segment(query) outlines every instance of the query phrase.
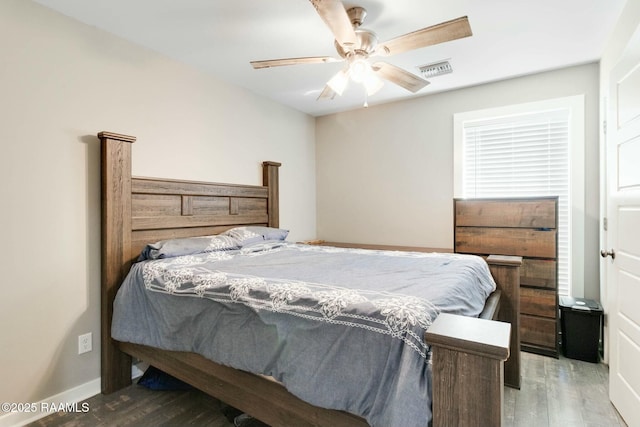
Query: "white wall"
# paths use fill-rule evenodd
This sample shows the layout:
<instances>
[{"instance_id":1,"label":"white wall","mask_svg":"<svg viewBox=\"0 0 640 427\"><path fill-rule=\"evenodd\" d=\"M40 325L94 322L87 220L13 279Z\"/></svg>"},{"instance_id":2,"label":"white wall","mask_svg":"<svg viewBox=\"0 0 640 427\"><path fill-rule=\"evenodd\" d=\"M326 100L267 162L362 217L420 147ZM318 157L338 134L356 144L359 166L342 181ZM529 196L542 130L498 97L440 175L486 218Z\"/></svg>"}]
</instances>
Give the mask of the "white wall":
<instances>
[{"instance_id":1,"label":"white wall","mask_svg":"<svg viewBox=\"0 0 640 427\"><path fill-rule=\"evenodd\" d=\"M291 229L292 240L315 237L315 119L274 103L96 29L77 22L26 0L1 0L0 5L0 145L0 236L1 283L0 310L0 402L35 402L95 379L100 376L99 339L100 238L99 145L96 133L103 130L138 136L133 148L133 175L261 184L261 161L281 161L281 225ZM77 355L77 335L92 331L94 352Z\"/></svg>"},{"instance_id":2,"label":"white wall","mask_svg":"<svg viewBox=\"0 0 640 427\"><path fill-rule=\"evenodd\" d=\"M585 297L598 298L598 197L599 192L598 175L598 64L594 63L447 92L430 95L405 101L320 117L316 121L318 237L329 241L356 242L449 248L453 246L453 114L463 112L581 94L585 95L586 106L585 177L586 198L585 241ZM431 84L438 85L435 78Z\"/></svg>"}]
</instances>

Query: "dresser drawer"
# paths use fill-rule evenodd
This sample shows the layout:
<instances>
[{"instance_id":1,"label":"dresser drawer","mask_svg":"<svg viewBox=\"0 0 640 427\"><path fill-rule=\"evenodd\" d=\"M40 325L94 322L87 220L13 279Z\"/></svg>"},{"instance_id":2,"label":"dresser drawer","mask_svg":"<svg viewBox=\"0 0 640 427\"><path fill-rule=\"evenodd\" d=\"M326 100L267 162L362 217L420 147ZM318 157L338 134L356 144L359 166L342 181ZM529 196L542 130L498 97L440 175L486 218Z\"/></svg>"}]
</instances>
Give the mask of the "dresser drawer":
<instances>
[{"instance_id":1,"label":"dresser drawer","mask_svg":"<svg viewBox=\"0 0 640 427\"><path fill-rule=\"evenodd\" d=\"M455 230L455 239L454 243L456 252L478 254L512 255L525 257L556 258L556 229L501 228L497 227L463 227L457 226Z\"/></svg>"},{"instance_id":2,"label":"dresser drawer","mask_svg":"<svg viewBox=\"0 0 640 427\"><path fill-rule=\"evenodd\" d=\"M557 323L555 319L543 318L522 314L520 315L520 326L521 340L523 343L527 343L538 346L545 347L552 349L556 349L556 333Z\"/></svg>"},{"instance_id":3,"label":"dresser drawer","mask_svg":"<svg viewBox=\"0 0 640 427\"><path fill-rule=\"evenodd\" d=\"M553 318L557 318L556 295L555 290L546 290L521 287L520 292L521 313L543 317Z\"/></svg>"},{"instance_id":4,"label":"dresser drawer","mask_svg":"<svg viewBox=\"0 0 640 427\"><path fill-rule=\"evenodd\" d=\"M524 259L521 268L521 285L544 288L555 290L557 287L557 264L555 260L529 259Z\"/></svg>"},{"instance_id":5,"label":"dresser drawer","mask_svg":"<svg viewBox=\"0 0 640 427\"><path fill-rule=\"evenodd\" d=\"M456 200L455 211L456 226L497 227L522 228L543 228L552 229L556 228L556 199L532 199L528 200Z\"/></svg>"}]
</instances>

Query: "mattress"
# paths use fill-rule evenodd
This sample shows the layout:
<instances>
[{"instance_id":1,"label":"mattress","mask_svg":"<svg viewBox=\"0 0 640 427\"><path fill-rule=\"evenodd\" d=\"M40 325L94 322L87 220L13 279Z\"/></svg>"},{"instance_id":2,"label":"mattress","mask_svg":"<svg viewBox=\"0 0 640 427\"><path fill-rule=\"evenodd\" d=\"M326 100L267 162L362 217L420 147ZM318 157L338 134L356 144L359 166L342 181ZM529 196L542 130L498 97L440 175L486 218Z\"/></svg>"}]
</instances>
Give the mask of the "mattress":
<instances>
[{"instance_id":1,"label":"mattress","mask_svg":"<svg viewBox=\"0 0 640 427\"><path fill-rule=\"evenodd\" d=\"M299 398L317 406L347 411L365 418L371 426L415 427L428 425L431 415L430 404L431 384L429 347L423 341L424 332L441 312L477 317L495 286L487 265L482 258L468 255L364 250L302 245L279 240L247 244L240 247L219 245L184 255L144 260L133 265L115 299L111 336L116 340L147 345L167 350L195 352L215 362L250 372L273 377Z\"/></svg>"}]
</instances>

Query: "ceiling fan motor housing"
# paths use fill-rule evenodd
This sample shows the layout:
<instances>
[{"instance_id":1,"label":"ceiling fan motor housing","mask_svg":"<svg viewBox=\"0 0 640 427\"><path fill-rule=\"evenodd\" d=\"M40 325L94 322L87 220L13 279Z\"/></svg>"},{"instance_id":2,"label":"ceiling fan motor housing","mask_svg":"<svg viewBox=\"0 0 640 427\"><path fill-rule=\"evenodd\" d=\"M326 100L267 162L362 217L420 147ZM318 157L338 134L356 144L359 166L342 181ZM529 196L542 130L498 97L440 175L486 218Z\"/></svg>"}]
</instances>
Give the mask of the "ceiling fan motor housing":
<instances>
[{"instance_id":1,"label":"ceiling fan motor housing","mask_svg":"<svg viewBox=\"0 0 640 427\"><path fill-rule=\"evenodd\" d=\"M355 30L356 29L361 26L365 19L367 14L367 10L362 7L356 7L358 6L347 9L347 14Z\"/></svg>"},{"instance_id":2,"label":"ceiling fan motor housing","mask_svg":"<svg viewBox=\"0 0 640 427\"><path fill-rule=\"evenodd\" d=\"M355 33L356 37L356 44L345 49L336 39L335 46L338 53L342 58L347 58L354 54L367 57L376 50L378 42L378 38L375 32L360 27L364 21L368 11L362 7L351 7L346 11Z\"/></svg>"},{"instance_id":3,"label":"ceiling fan motor housing","mask_svg":"<svg viewBox=\"0 0 640 427\"><path fill-rule=\"evenodd\" d=\"M346 58L353 54L359 54L367 56L374 52L378 44L378 38L375 32L365 29L358 28L355 31L357 43L348 50L344 48L335 40L335 47L338 53L342 58Z\"/></svg>"}]
</instances>

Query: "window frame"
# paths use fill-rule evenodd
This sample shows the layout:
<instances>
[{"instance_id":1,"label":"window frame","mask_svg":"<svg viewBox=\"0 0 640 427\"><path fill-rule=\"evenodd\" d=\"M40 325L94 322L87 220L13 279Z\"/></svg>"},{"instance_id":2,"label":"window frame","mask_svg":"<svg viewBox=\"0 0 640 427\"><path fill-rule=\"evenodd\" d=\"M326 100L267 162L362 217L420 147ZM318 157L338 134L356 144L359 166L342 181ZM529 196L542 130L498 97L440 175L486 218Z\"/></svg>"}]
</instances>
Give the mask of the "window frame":
<instances>
[{"instance_id":1,"label":"window frame","mask_svg":"<svg viewBox=\"0 0 640 427\"><path fill-rule=\"evenodd\" d=\"M572 96L471 111L454 114L453 122L454 130L453 176L455 198L462 198L464 127L465 122L476 121L486 121L551 110L565 109L569 111L569 226L569 255L570 269L568 289L569 295L576 297L584 297L585 198L585 95Z\"/></svg>"}]
</instances>

